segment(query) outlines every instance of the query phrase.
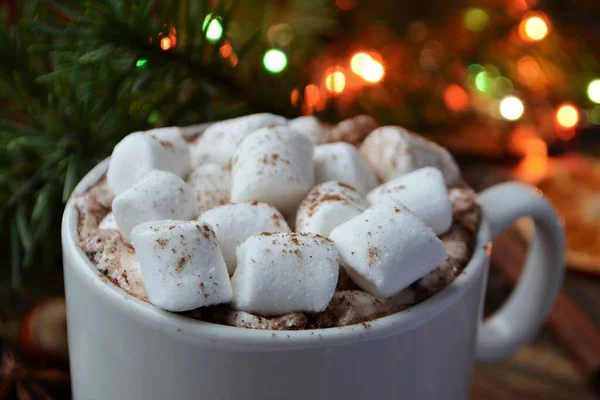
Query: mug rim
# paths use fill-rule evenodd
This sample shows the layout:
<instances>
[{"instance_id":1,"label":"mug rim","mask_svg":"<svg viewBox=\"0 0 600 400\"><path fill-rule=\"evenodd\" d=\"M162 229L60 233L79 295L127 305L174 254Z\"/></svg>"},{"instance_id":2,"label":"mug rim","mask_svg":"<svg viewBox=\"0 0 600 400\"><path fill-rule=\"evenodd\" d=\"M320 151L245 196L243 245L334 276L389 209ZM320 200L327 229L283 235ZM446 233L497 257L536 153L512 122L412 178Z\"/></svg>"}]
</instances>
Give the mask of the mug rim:
<instances>
[{"instance_id":1,"label":"mug rim","mask_svg":"<svg viewBox=\"0 0 600 400\"><path fill-rule=\"evenodd\" d=\"M77 244L79 238L78 229L78 212L75 206L75 197L81 194L100 180L106 171L110 157L108 157L86 174L76 187L65 207L62 222L61 235L63 251L64 274L76 274L80 278L78 281L88 285L88 289L128 315L132 319L191 343L222 347L232 350L255 350L259 349L282 350L349 344L359 341L375 339L395 335L420 325L435 317L460 298L481 273L485 272L491 250L490 232L488 222L483 215L476 237L475 249L471 258L463 270L451 284L429 298L404 310L362 323L337 327L288 331L276 330L251 329L213 323L194 319L163 310L130 294L118 286L101 279L101 274Z\"/></svg>"}]
</instances>

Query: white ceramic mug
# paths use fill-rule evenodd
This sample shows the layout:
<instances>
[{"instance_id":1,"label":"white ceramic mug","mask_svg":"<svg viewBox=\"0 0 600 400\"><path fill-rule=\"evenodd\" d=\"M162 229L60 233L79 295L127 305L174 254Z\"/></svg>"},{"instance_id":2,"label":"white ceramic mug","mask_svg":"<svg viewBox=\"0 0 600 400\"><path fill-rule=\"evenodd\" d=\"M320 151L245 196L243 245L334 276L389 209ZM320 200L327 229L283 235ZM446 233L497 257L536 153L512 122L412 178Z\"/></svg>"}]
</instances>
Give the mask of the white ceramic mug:
<instances>
[{"instance_id":1,"label":"white ceramic mug","mask_svg":"<svg viewBox=\"0 0 600 400\"><path fill-rule=\"evenodd\" d=\"M134 297L101 279L94 266L77 246L77 213L72 201L67 205L63 220L62 236L73 396L77 400L137 400L200 399L206 400L253 399L420 399L467 399L470 391L470 379L474 360L496 360L507 356L534 337L547 316L562 281L565 240L561 222L554 210L536 189L515 182L494 186L480 195L485 217L478 232L475 252L468 265L452 284L433 297L404 311L363 324L319 330L285 331L252 330L191 320L159 309ZM482 323L482 312L492 238L500 231L522 216L533 217L537 231L521 279L505 305L492 317ZM81 193L96 182L106 172L107 160L90 172L77 187L76 193Z\"/></svg>"}]
</instances>

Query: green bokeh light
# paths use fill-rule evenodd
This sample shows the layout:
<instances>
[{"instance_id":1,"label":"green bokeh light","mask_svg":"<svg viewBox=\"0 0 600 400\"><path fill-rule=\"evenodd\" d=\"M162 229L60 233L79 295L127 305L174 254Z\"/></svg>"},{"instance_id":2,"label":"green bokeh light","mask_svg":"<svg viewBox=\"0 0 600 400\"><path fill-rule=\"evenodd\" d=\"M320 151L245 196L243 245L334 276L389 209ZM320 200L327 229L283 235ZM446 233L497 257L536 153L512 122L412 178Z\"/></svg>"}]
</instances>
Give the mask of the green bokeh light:
<instances>
[{"instance_id":1,"label":"green bokeh light","mask_svg":"<svg viewBox=\"0 0 600 400\"><path fill-rule=\"evenodd\" d=\"M589 83L587 90L587 93L590 100L595 103L600 104L600 79L595 79Z\"/></svg>"},{"instance_id":2,"label":"green bokeh light","mask_svg":"<svg viewBox=\"0 0 600 400\"><path fill-rule=\"evenodd\" d=\"M153 124L160 120L161 118L161 114L159 111L155 110L151 112L147 119L148 123Z\"/></svg>"},{"instance_id":3,"label":"green bokeh light","mask_svg":"<svg viewBox=\"0 0 600 400\"><path fill-rule=\"evenodd\" d=\"M272 73L279 73L283 71L286 67L288 62L286 54L282 51L278 49L269 49L265 54L263 58L263 64L266 70Z\"/></svg>"},{"instance_id":4,"label":"green bokeh light","mask_svg":"<svg viewBox=\"0 0 600 400\"><path fill-rule=\"evenodd\" d=\"M475 76L474 83L476 88L481 92L485 93L490 91L491 89L491 81L486 71L481 71Z\"/></svg>"},{"instance_id":5,"label":"green bokeh light","mask_svg":"<svg viewBox=\"0 0 600 400\"><path fill-rule=\"evenodd\" d=\"M147 59L143 58L139 59L138 59L136 63L136 67L143 67L148 61Z\"/></svg>"},{"instance_id":6,"label":"green bokeh light","mask_svg":"<svg viewBox=\"0 0 600 400\"><path fill-rule=\"evenodd\" d=\"M218 42L221 38L223 34L223 28L220 20L213 14L210 14L205 17L203 24L203 29L205 33L207 40L212 43Z\"/></svg>"},{"instance_id":7,"label":"green bokeh light","mask_svg":"<svg viewBox=\"0 0 600 400\"><path fill-rule=\"evenodd\" d=\"M483 31L489 24L489 16L485 10L478 8L473 8L465 9L464 18L464 23L467 29L471 31L478 32Z\"/></svg>"}]
</instances>

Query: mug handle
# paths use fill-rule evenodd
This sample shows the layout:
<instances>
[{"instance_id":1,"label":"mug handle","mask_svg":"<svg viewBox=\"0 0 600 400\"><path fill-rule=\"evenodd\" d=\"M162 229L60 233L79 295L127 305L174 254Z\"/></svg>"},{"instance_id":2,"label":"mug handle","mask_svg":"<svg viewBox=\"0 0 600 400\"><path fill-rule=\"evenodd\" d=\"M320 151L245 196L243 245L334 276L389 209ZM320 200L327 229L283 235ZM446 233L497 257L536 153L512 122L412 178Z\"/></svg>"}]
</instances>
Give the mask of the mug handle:
<instances>
[{"instance_id":1,"label":"mug handle","mask_svg":"<svg viewBox=\"0 0 600 400\"><path fill-rule=\"evenodd\" d=\"M476 344L476 359L480 361L493 361L508 357L520 347L533 339L545 321L559 291L564 276L565 234L562 220L553 207L543 196L539 189L523 184L511 182L494 186L482 192L480 196L483 213L489 222L492 238L521 217L531 217L535 225L535 233L530 245L524 268L512 293L498 311L481 323Z\"/></svg>"}]
</instances>

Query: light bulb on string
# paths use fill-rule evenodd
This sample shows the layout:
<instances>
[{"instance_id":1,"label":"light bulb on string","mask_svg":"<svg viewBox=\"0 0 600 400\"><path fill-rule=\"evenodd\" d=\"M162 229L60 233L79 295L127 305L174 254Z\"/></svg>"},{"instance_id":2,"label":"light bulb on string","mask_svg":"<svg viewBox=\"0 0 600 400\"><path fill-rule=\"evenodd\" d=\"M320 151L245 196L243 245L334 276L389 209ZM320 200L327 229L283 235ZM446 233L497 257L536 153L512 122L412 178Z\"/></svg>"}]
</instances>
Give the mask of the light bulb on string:
<instances>
[{"instance_id":1,"label":"light bulb on string","mask_svg":"<svg viewBox=\"0 0 600 400\"><path fill-rule=\"evenodd\" d=\"M557 108L556 115L556 120L560 127L569 129L574 127L578 124L579 120L579 113L573 105L569 104L563 104ZM559 137L563 138L565 137L562 137L559 134Z\"/></svg>"},{"instance_id":2,"label":"light bulb on string","mask_svg":"<svg viewBox=\"0 0 600 400\"><path fill-rule=\"evenodd\" d=\"M523 115L524 111L524 106L522 101L518 98L514 96L507 96L500 101L499 110L502 117L507 120L514 121L518 120Z\"/></svg>"},{"instance_id":3,"label":"light bulb on string","mask_svg":"<svg viewBox=\"0 0 600 400\"><path fill-rule=\"evenodd\" d=\"M593 102L597 104L600 104L600 79L594 79L594 80L590 82L587 88L587 94L589 99Z\"/></svg>"},{"instance_id":4,"label":"light bulb on string","mask_svg":"<svg viewBox=\"0 0 600 400\"><path fill-rule=\"evenodd\" d=\"M471 31L475 32L479 32L484 30L488 26L489 22L489 17L488 13L484 10L480 8L471 7L466 9L464 13L464 23L466 28Z\"/></svg>"},{"instance_id":5,"label":"light bulb on string","mask_svg":"<svg viewBox=\"0 0 600 400\"><path fill-rule=\"evenodd\" d=\"M161 49L165 51L169 50L172 46L172 42L170 37L163 37L160 41L160 45Z\"/></svg>"},{"instance_id":6,"label":"light bulb on string","mask_svg":"<svg viewBox=\"0 0 600 400\"><path fill-rule=\"evenodd\" d=\"M218 42L221 38L223 34L223 27L221 22L218 17L211 13L206 16L204 20L202 28L205 33L205 37L210 43L214 43Z\"/></svg>"},{"instance_id":7,"label":"light bulb on string","mask_svg":"<svg viewBox=\"0 0 600 400\"><path fill-rule=\"evenodd\" d=\"M263 64L265 68L268 72L275 73L279 73L283 71L287 66L288 61L286 54L282 50L278 49L269 49L264 55L263 60Z\"/></svg>"},{"instance_id":8,"label":"light bulb on string","mask_svg":"<svg viewBox=\"0 0 600 400\"><path fill-rule=\"evenodd\" d=\"M341 93L345 89L346 83L346 77L343 68L339 67L334 67L327 70L325 74L325 86L328 91L334 93Z\"/></svg>"},{"instance_id":9,"label":"light bulb on string","mask_svg":"<svg viewBox=\"0 0 600 400\"><path fill-rule=\"evenodd\" d=\"M136 67L138 67L139 68L144 66L148 61L149 60L145 58L141 58L136 61Z\"/></svg>"},{"instance_id":10,"label":"light bulb on string","mask_svg":"<svg viewBox=\"0 0 600 400\"><path fill-rule=\"evenodd\" d=\"M539 41L543 39L548 35L549 31L549 23L547 17L542 13L533 13L535 14L530 14L524 17L519 26L519 32L522 39L529 42L534 42Z\"/></svg>"}]
</instances>

